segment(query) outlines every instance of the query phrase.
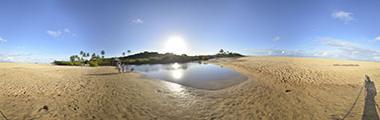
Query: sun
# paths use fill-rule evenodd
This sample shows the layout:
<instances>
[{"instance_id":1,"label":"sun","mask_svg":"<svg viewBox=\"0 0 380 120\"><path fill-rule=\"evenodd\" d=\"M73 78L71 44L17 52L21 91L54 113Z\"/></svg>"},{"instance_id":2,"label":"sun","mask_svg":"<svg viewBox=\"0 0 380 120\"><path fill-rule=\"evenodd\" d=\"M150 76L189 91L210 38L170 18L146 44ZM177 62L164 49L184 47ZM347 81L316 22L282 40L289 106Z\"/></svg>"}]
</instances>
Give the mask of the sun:
<instances>
[{"instance_id":1,"label":"sun","mask_svg":"<svg viewBox=\"0 0 380 120\"><path fill-rule=\"evenodd\" d=\"M178 54L185 54L187 51L187 45L184 39L180 36L176 36L178 35L174 36L170 36L166 42L164 47L164 51L167 52Z\"/></svg>"}]
</instances>

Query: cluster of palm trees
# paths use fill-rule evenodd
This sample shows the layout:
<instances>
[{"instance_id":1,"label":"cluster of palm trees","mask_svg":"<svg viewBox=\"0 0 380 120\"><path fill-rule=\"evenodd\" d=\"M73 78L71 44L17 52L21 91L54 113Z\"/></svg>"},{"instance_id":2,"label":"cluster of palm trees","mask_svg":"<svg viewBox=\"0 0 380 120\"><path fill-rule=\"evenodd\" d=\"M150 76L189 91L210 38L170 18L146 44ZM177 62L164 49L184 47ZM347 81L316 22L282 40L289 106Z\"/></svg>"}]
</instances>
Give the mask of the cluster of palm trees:
<instances>
[{"instance_id":1,"label":"cluster of palm trees","mask_svg":"<svg viewBox=\"0 0 380 120\"><path fill-rule=\"evenodd\" d=\"M70 61L73 62L83 62L91 60L95 60L101 57L95 53L92 53L91 57L89 52L84 52L86 51L81 50L79 54L80 55L74 55L70 56ZM100 54L102 59L104 59L105 54L106 54L105 50L101 50ZM126 52L122 52L122 56L124 57L126 56ZM131 50L127 50L127 53L130 54L131 52Z\"/></svg>"},{"instance_id":2,"label":"cluster of palm trees","mask_svg":"<svg viewBox=\"0 0 380 120\"><path fill-rule=\"evenodd\" d=\"M79 55L74 55L70 56L70 61L73 62L77 61L78 62L82 62L98 58L100 58L100 56L95 53L92 54L90 59L87 58L90 57L90 53L88 52L80 51ZM103 49L101 52L102 58L104 58L105 52Z\"/></svg>"},{"instance_id":3,"label":"cluster of palm trees","mask_svg":"<svg viewBox=\"0 0 380 120\"><path fill-rule=\"evenodd\" d=\"M229 51L225 51L222 49L220 49L218 54L220 55L231 54L233 53Z\"/></svg>"},{"instance_id":4,"label":"cluster of palm trees","mask_svg":"<svg viewBox=\"0 0 380 120\"><path fill-rule=\"evenodd\" d=\"M80 54L78 55L83 56L81 57L83 61L83 58L85 58L90 57L90 53L87 52L87 53L83 51L80 51ZM94 52L94 54L95 54L95 53Z\"/></svg>"}]
</instances>

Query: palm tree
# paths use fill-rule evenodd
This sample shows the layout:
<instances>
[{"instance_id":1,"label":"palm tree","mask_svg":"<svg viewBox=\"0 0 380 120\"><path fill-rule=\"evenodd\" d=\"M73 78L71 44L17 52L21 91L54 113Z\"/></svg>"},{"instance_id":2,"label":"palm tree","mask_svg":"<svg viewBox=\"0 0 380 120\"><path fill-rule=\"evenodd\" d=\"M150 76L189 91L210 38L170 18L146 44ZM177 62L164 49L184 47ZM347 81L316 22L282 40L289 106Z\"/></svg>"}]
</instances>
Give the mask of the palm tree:
<instances>
[{"instance_id":1,"label":"palm tree","mask_svg":"<svg viewBox=\"0 0 380 120\"><path fill-rule=\"evenodd\" d=\"M80 57L77 55L72 55L71 57L70 55L70 60L71 62L80 61Z\"/></svg>"},{"instance_id":2,"label":"palm tree","mask_svg":"<svg viewBox=\"0 0 380 120\"><path fill-rule=\"evenodd\" d=\"M224 54L224 50L222 49L220 49L219 52L219 54Z\"/></svg>"},{"instance_id":3,"label":"palm tree","mask_svg":"<svg viewBox=\"0 0 380 120\"><path fill-rule=\"evenodd\" d=\"M127 54L125 52L122 53L123 57Z\"/></svg>"},{"instance_id":4,"label":"palm tree","mask_svg":"<svg viewBox=\"0 0 380 120\"><path fill-rule=\"evenodd\" d=\"M127 50L127 53L130 54L131 52L131 50Z\"/></svg>"},{"instance_id":5,"label":"palm tree","mask_svg":"<svg viewBox=\"0 0 380 120\"><path fill-rule=\"evenodd\" d=\"M81 49L80 54L81 55L82 55L83 57L84 53Z\"/></svg>"},{"instance_id":6,"label":"palm tree","mask_svg":"<svg viewBox=\"0 0 380 120\"><path fill-rule=\"evenodd\" d=\"M95 58L96 56L96 54L94 52L91 57L91 59Z\"/></svg>"},{"instance_id":7,"label":"palm tree","mask_svg":"<svg viewBox=\"0 0 380 120\"><path fill-rule=\"evenodd\" d=\"M75 55L76 59L76 61L80 61L80 57L77 55Z\"/></svg>"},{"instance_id":8,"label":"palm tree","mask_svg":"<svg viewBox=\"0 0 380 120\"><path fill-rule=\"evenodd\" d=\"M105 51L103 50L102 49L101 54L103 59L104 59Z\"/></svg>"},{"instance_id":9,"label":"palm tree","mask_svg":"<svg viewBox=\"0 0 380 120\"><path fill-rule=\"evenodd\" d=\"M73 62L75 61L75 56L73 55L71 56L70 57L70 61Z\"/></svg>"},{"instance_id":10,"label":"palm tree","mask_svg":"<svg viewBox=\"0 0 380 120\"><path fill-rule=\"evenodd\" d=\"M85 51L84 53L81 49L80 53L81 59L80 57L81 61L83 61L83 57L85 57Z\"/></svg>"}]
</instances>

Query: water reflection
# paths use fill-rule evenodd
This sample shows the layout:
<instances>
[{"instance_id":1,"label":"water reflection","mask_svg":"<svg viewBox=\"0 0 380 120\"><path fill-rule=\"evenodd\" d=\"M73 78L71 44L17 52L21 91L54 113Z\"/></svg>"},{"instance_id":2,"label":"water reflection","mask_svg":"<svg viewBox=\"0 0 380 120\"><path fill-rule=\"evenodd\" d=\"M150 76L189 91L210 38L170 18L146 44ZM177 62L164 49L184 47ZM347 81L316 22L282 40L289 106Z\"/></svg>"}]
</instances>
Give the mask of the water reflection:
<instances>
[{"instance_id":1,"label":"water reflection","mask_svg":"<svg viewBox=\"0 0 380 120\"><path fill-rule=\"evenodd\" d=\"M171 76L175 79L177 80L182 78L183 74L184 74L184 70L180 69L176 69L171 71Z\"/></svg>"},{"instance_id":2,"label":"water reflection","mask_svg":"<svg viewBox=\"0 0 380 120\"><path fill-rule=\"evenodd\" d=\"M181 65L177 63L175 63L170 66L172 67L171 74L172 78L177 79L175 80L181 79L184 73L184 72Z\"/></svg>"},{"instance_id":3,"label":"water reflection","mask_svg":"<svg viewBox=\"0 0 380 120\"><path fill-rule=\"evenodd\" d=\"M210 64L188 63L175 63L171 64L167 64L145 65L138 65L134 66L135 70L143 74L148 77L154 78L155 79L164 80L177 83L183 85L201 89L207 89L211 90L220 89L237 84L247 79L248 78L237 72L227 68L224 68L218 65ZM174 85L169 85L170 87L175 88L181 88L176 84Z\"/></svg>"},{"instance_id":4,"label":"water reflection","mask_svg":"<svg viewBox=\"0 0 380 120\"><path fill-rule=\"evenodd\" d=\"M169 90L176 93L177 94L181 95L184 94L184 88L182 87L183 86L175 83L167 82L165 82L166 85Z\"/></svg>"},{"instance_id":5,"label":"water reflection","mask_svg":"<svg viewBox=\"0 0 380 120\"><path fill-rule=\"evenodd\" d=\"M177 63L175 63L170 66L174 69L178 69L182 66Z\"/></svg>"}]
</instances>

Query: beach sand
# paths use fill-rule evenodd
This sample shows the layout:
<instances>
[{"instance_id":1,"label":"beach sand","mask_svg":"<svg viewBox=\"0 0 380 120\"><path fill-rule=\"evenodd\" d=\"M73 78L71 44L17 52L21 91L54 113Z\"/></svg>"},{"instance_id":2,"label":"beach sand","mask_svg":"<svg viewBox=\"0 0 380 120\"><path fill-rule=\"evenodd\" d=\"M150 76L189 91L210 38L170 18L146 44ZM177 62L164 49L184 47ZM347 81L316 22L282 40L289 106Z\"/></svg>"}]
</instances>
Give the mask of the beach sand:
<instances>
[{"instance_id":1,"label":"beach sand","mask_svg":"<svg viewBox=\"0 0 380 120\"><path fill-rule=\"evenodd\" d=\"M325 59L309 58L274 57L246 57L235 59L221 59L208 61L236 70L247 76L248 80L234 86L219 90L205 90L197 89L159 80L154 80L144 77L140 74L133 72L118 74L114 67L75 67L31 64L5 63L0 63L0 119L111 119L129 119L133 120L146 119L171 119L175 120L182 119L288 119L310 120L337 119L347 119L376 118L378 110L375 103L380 100L376 95L380 82L375 80L380 79L380 63L372 62ZM372 79L366 83L365 79Z\"/></svg>"}]
</instances>

